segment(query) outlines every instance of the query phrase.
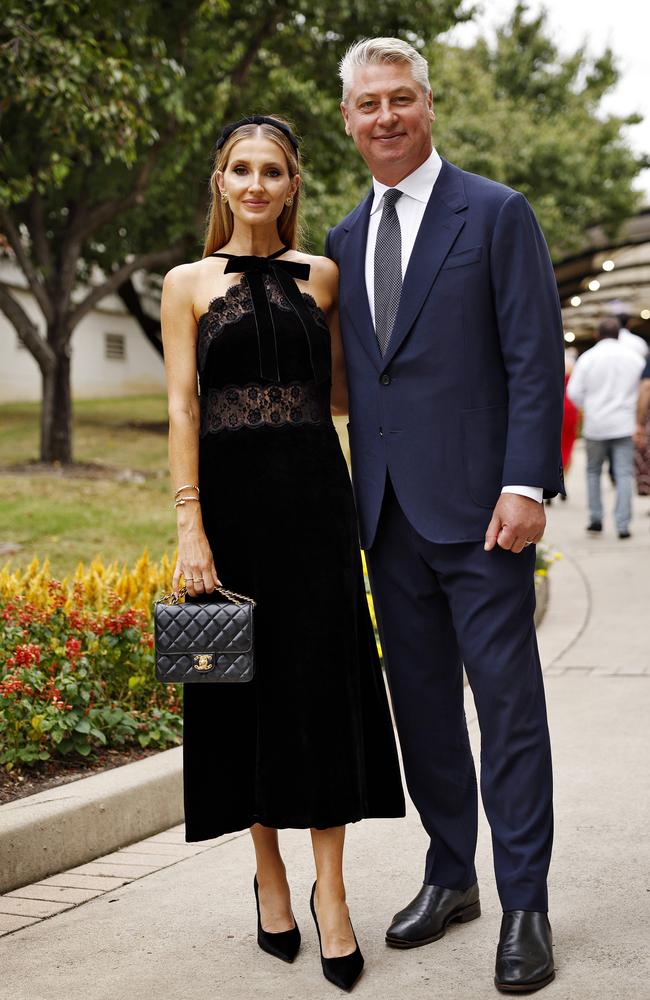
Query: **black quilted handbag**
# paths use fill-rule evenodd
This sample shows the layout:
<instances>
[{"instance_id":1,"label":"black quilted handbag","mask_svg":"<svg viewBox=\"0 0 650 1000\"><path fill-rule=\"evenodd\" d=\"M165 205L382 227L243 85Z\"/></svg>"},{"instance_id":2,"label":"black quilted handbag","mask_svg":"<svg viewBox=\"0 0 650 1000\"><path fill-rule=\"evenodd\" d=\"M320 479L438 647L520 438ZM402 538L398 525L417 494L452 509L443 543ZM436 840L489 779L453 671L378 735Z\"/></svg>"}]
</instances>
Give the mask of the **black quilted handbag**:
<instances>
[{"instance_id":1,"label":"black quilted handbag","mask_svg":"<svg viewBox=\"0 0 650 1000\"><path fill-rule=\"evenodd\" d=\"M172 592L154 603L154 633L156 678L165 683L241 683L250 681L254 674L253 615L255 603L252 599L222 588L215 591L208 603L179 603L179 598L187 594L186 588L181 587L177 597Z\"/></svg>"}]
</instances>

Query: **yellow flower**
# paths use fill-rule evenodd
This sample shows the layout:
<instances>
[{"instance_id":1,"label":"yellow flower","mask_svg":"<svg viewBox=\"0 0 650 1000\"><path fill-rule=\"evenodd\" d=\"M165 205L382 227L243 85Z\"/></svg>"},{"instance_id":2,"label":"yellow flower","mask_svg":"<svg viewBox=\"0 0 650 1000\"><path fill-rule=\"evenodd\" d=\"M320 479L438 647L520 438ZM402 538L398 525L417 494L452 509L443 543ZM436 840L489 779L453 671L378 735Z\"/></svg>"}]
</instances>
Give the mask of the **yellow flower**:
<instances>
[{"instance_id":1,"label":"yellow flower","mask_svg":"<svg viewBox=\"0 0 650 1000\"><path fill-rule=\"evenodd\" d=\"M94 612L109 611L117 599L121 608L132 608L144 611L149 617L152 613L152 605L157 596L170 590L176 555L164 555L158 564L152 563L146 548L132 569L117 563L104 564L97 556L87 566L79 562L71 579L65 577L59 584L64 600L63 606L66 612L79 605L79 599L75 597L75 588L80 592L84 607ZM0 603L23 599L43 610L52 610L53 598L50 586L53 580L48 559L41 562L35 558L24 570L11 570L8 563L0 569Z\"/></svg>"}]
</instances>

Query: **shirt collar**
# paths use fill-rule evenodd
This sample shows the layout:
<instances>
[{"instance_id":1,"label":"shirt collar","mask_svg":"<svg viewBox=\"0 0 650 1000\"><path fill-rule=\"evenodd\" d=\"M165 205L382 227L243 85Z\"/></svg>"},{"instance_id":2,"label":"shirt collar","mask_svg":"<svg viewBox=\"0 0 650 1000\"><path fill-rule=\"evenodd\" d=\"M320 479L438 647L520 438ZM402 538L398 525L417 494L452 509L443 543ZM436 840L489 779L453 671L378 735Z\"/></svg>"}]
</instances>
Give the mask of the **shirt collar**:
<instances>
[{"instance_id":1,"label":"shirt collar","mask_svg":"<svg viewBox=\"0 0 650 1000\"><path fill-rule=\"evenodd\" d=\"M430 197L442 166L442 159L434 147L429 157L421 165L395 185L396 188L415 200L426 204ZM391 188L373 177L374 197L371 211L372 215L380 208L384 193Z\"/></svg>"}]
</instances>

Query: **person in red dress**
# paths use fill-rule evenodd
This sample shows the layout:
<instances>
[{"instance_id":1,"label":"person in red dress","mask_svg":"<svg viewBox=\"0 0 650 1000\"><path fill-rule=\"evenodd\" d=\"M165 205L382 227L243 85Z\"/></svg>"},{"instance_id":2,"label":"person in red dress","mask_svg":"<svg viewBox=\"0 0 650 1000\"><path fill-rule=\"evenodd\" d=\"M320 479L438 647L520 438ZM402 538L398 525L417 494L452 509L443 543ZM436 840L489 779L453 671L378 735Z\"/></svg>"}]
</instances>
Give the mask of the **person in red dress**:
<instances>
[{"instance_id":1,"label":"person in red dress","mask_svg":"<svg viewBox=\"0 0 650 1000\"><path fill-rule=\"evenodd\" d=\"M576 348L567 348L565 352L565 387L561 447L562 461L565 475L569 468L573 449L578 430L579 420L579 410L567 395L566 389L577 355ZM561 495L562 500L566 500L566 495Z\"/></svg>"}]
</instances>

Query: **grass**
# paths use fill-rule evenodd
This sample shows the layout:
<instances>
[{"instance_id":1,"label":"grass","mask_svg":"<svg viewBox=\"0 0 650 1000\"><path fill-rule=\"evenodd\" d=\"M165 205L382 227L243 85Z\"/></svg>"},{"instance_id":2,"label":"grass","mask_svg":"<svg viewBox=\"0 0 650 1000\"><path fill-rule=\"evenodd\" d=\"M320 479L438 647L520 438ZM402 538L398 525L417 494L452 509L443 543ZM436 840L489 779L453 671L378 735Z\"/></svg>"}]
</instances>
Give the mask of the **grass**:
<instances>
[{"instance_id":1,"label":"grass","mask_svg":"<svg viewBox=\"0 0 650 1000\"><path fill-rule=\"evenodd\" d=\"M25 566L34 556L50 558L53 574L61 576L71 573L79 561L88 562L98 553L106 561L133 563L146 545L153 559L175 549L175 515L171 504L167 464L166 403L163 395L75 401L74 450L76 462L107 465L107 475L94 478L74 478L53 473L8 470L0 474L0 543L19 543L21 550L7 558L13 566ZM0 465L6 468L38 459L39 404L0 404ZM143 474L144 482L121 482L115 480L115 469L131 470Z\"/></svg>"},{"instance_id":2,"label":"grass","mask_svg":"<svg viewBox=\"0 0 650 1000\"><path fill-rule=\"evenodd\" d=\"M166 398L162 395L74 401L73 455L77 462L96 462L141 470L145 472L167 471ZM38 460L39 454L39 425L40 405L33 403L0 404L0 466Z\"/></svg>"}]
</instances>

